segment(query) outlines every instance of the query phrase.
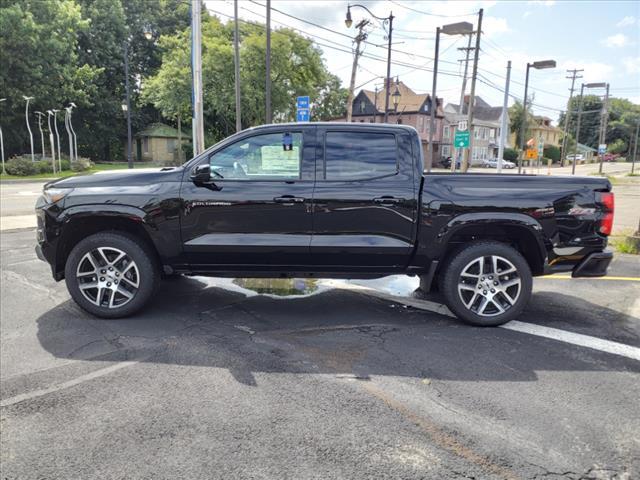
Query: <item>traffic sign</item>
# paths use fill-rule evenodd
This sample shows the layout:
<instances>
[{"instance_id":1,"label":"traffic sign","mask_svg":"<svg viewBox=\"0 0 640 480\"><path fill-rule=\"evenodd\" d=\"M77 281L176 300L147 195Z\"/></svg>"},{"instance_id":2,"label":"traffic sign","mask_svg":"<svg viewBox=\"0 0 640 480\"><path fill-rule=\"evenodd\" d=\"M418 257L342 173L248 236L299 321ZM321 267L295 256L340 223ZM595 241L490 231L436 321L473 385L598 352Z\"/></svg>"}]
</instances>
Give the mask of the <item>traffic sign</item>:
<instances>
[{"instance_id":1,"label":"traffic sign","mask_svg":"<svg viewBox=\"0 0 640 480\"><path fill-rule=\"evenodd\" d=\"M461 131L465 131L468 129L467 126L468 123L467 120L463 120L458 122L458 130Z\"/></svg>"},{"instance_id":2,"label":"traffic sign","mask_svg":"<svg viewBox=\"0 0 640 480\"><path fill-rule=\"evenodd\" d=\"M469 132L470 131L467 130L463 131L456 131L454 137L454 146L457 148L464 148L469 147L469 143L470 137Z\"/></svg>"},{"instance_id":3,"label":"traffic sign","mask_svg":"<svg viewBox=\"0 0 640 480\"><path fill-rule=\"evenodd\" d=\"M299 122L309 122L310 118L310 112L308 108L306 109L299 109L297 110L297 114L296 121Z\"/></svg>"},{"instance_id":4,"label":"traffic sign","mask_svg":"<svg viewBox=\"0 0 640 480\"><path fill-rule=\"evenodd\" d=\"M537 159L538 157L538 152L536 149L530 148L526 150L526 158L529 159Z\"/></svg>"},{"instance_id":5,"label":"traffic sign","mask_svg":"<svg viewBox=\"0 0 640 480\"><path fill-rule=\"evenodd\" d=\"M309 109L310 100L310 96L301 96L297 97L297 109Z\"/></svg>"},{"instance_id":6,"label":"traffic sign","mask_svg":"<svg viewBox=\"0 0 640 480\"><path fill-rule=\"evenodd\" d=\"M605 144L599 144L598 149L598 154L601 155L605 154L607 150L607 145Z\"/></svg>"}]
</instances>

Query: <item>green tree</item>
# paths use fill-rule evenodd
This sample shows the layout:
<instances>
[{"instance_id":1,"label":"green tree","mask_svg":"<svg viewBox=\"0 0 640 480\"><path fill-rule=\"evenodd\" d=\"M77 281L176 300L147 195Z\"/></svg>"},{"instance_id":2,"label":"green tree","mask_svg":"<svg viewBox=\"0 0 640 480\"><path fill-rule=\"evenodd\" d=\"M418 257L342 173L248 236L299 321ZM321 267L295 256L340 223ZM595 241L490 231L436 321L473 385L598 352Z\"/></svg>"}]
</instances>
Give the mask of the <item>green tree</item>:
<instances>
[{"instance_id":1,"label":"green tree","mask_svg":"<svg viewBox=\"0 0 640 480\"><path fill-rule=\"evenodd\" d=\"M617 138L612 142L608 145L608 152L610 153L617 154L621 154L627 152L628 146L626 142L622 139L621 138Z\"/></svg>"},{"instance_id":2,"label":"green tree","mask_svg":"<svg viewBox=\"0 0 640 480\"><path fill-rule=\"evenodd\" d=\"M337 118L341 118L346 116L346 107L348 95L348 89L341 87L341 82L339 78L333 74L329 74L329 76L324 87L319 92L318 97L314 103L311 110L311 121L325 121Z\"/></svg>"},{"instance_id":3,"label":"green tree","mask_svg":"<svg viewBox=\"0 0 640 480\"><path fill-rule=\"evenodd\" d=\"M554 145L549 144L544 146L543 151L543 156L552 160L552 162L556 163L560 161L561 155L560 148L559 148Z\"/></svg>"},{"instance_id":4,"label":"green tree","mask_svg":"<svg viewBox=\"0 0 640 480\"><path fill-rule=\"evenodd\" d=\"M523 113L524 111L522 102L516 100L514 104L509 109L510 131L515 133L515 148L519 149L521 144L522 136L522 125ZM530 106L532 102L528 102L527 111L528 112L527 119L527 132L529 132L529 128L533 120L533 113ZM529 135L525 135L525 141L527 136Z\"/></svg>"},{"instance_id":5,"label":"green tree","mask_svg":"<svg viewBox=\"0 0 640 480\"><path fill-rule=\"evenodd\" d=\"M584 95L580 125L580 136L577 142L597 149L598 145L598 134L600 126L600 114L602 107L602 100L597 95ZM577 122L580 105L580 96L572 97L571 104L572 113L567 131L575 137L577 129ZM564 111L559 118L559 125L564 125L565 117L566 113Z\"/></svg>"},{"instance_id":6,"label":"green tree","mask_svg":"<svg viewBox=\"0 0 640 480\"><path fill-rule=\"evenodd\" d=\"M96 92L94 80L102 72L100 67L86 64L79 59L77 34L87 30L90 22L82 18L80 7L72 0L42 0L31 2L16 0L4 0L0 5L0 50L2 54L2 67L0 71L0 91L7 100L1 108L6 152L11 156L28 150L29 142L25 124L23 95L34 96L31 111L65 107L71 100L80 107L90 107ZM31 118L32 126L37 122Z\"/></svg>"}]
</instances>

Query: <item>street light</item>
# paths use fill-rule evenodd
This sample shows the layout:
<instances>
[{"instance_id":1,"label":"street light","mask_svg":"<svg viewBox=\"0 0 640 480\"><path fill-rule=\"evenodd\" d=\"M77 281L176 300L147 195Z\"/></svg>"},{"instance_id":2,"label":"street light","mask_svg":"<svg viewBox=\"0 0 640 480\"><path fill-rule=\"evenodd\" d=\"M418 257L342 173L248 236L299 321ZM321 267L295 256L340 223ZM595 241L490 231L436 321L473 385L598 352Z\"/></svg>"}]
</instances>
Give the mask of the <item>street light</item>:
<instances>
[{"instance_id":1,"label":"street light","mask_svg":"<svg viewBox=\"0 0 640 480\"><path fill-rule=\"evenodd\" d=\"M69 148L69 153L70 163L73 163L73 140L71 132L69 125L70 123L70 119L71 107L66 107L64 108L65 112L65 128L67 132L68 136Z\"/></svg>"},{"instance_id":2,"label":"street light","mask_svg":"<svg viewBox=\"0 0 640 480\"><path fill-rule=\"evenodd\" d=\"M72 110L77 107L75 103L74 102L70 102L69 107L69 127L73 136L73 146L74 156L76 161L78 160L77 141L77 137L74 129L73 129L71 117L72 115Z\"/></svg>"},{"instance_id":3,"label":"street light","mask_svg":"<svg viewBox=\"0 0 640 480\"><path fill-rule=\"evenodd\" d=\"M397 111L401 95L401 94L397 85L396 86L394 93L392 95L393 99L394 111Z\"/></svg>"},{"instance_id":4,"label":"street light","mask_svg":"<svg viewBox=\"0 0 640 480\"><path fill-rule=\"evenodd\" d=\"M45 148L44 143L44 136L42 128L42 118L44 115L44 113L40 111L36 111L34 112L38 117L38 124L41 137L41 150L42 158L43 160L46 156Z\"/></svg>"},{"instance_id":5,"label":"street light","mask_svg":"<svg viewBox=\"0 0 640 480\"><path fill-rule=\"evenodd\" d=\"M25 119L28 131L30 136L31 154L32 162L35 161L34 153L33 136L29 123L29 115L28 111L29 103L30 100L34 99L34 97L23 96L23 98L26 102L25 111Z\"/></svg>"},{"instance_id":6,"label":"street light","mask_svg":"<svg viewBox=\"0 0 640 480\"><path fill-rule=\"evenodd\" d=\"M576 158L579 140L580 131L581 125L581 121L583 106L583 96L585 88L590 89L605 88L609 85L604 82L597 82L593 83L581 84L580 97L580 101L579 105L577 125L576 136L576 143L574 147L574 153L572 163L572 175L575 175Z\"/></svg>"},{"instance_id":7,"label":"street light","mask_svg":"<svg viewBox=\"0 0 640 480\"><path fill-rule=\"evenodd\" d=\"M5 169L5 159L4 150L3 137L1 125L0 126L0 148L2 164L2 174L7 174L7 173ZM7 98L2 98L1 100L0 98L0 103L5 102Z\"/></svg>"},{"instance_id":8,"label":"street light","mask_svg":"<svg viewBox=\"0 0 640 480\"><path fill-rule=\"evenodd\" d=\"M527 97L528 93L529 71L531 67L538 69L548 69L556 67L556 60L545 60L531 63L527 63L524 94L523 107L523 112L521 126L521 140L520 144L521 150L518 168L518 173L521 173L523 157L524 157L524 148L527 124Z\"/></svg>"},{"instance_id":9,"label":"street light","mask_svg":"<svg viewBox=\"0 0 640 480\"><path fill-rule=\"evenodd\" d=\"M53 131L51 127L51 117L53 114L52 110L47 110L47 121L49 133L49 138L52 155L52 170L55 175L56 171L56 163L55 144L54 140Z\"/></svg>"},{"instance_id":10,"label":"street light","mask_svg":"<svg viewBox=\"0 0 640 480\"><path fill-rule=\"evenodd\" d=\"M358 4L348 5L345 21L346 28L350 28L352 26L353 22L350 11L351 7L358 7L364 9L373 17L383 22L383 25L388 23L388 41L387 64L387 69L385 83L385 100L384 123L388 122L390 87L391 49L392 41L393 21L394 17L391 11L388 17L379 17L373 14L366 6Z\"/></svg>"},{"instance_id":11,"label":"street light","mask_svg":"<svg viewBox=\"0 0 640 480\"><path fill-rule=\"evenodd\" d=\"M57 112L61 110L55 109L50 110L53 112L54 118L54 124L57 141L58 155L59 171L61 172L62 171L61 154L61 149L60 138L57 123Z\"/></svg>"},{"instance_id":12,"label":"street light","mask_svg":"<svg viewBox=\"0 0 640 480\"><path fill-rule=\"evenodd\" d=\"M459 22L445 25L436 29L435 49L431 99L430 110L430 125L428 139L427 172L430 172L434 162L433 133L435 129L435 118L437 107L437 95L436 90L439 53L439 46L440 32L449 35L460 35L471 34L473 31L473 25L468 22Z\"/></svg>"}]
</instances>

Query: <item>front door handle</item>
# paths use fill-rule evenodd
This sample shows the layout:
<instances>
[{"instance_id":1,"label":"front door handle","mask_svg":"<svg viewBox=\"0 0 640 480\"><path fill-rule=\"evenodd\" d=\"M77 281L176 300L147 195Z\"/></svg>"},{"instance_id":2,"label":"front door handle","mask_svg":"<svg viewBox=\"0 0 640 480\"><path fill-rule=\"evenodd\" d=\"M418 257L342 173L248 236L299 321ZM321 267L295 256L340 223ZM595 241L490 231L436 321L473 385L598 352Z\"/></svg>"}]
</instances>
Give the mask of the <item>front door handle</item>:
<instances>
[{"instance_id":1,"label":"front door handle","mask_svg":"<svg viewBox=\"0 0 640 480\"><path fill-rule=\"evenodd\" d=\"M378 197L373 199L374 202L378 204L396 204L400 203L404 201L404 199L391 196L381 196L383 197Z\"/></svg>"},{"instance_id":2,"label":"front door handle","mask_svg":"<svg viewBox=\"0 0 640 480\"><path fill-rule=\"evenodd\" d=\"M302 203L306 200L305 199L301 197L296 197L292 195L284 195L279 197L276 197L272 200L276 203Z\"/></svg>"}]
</instances>

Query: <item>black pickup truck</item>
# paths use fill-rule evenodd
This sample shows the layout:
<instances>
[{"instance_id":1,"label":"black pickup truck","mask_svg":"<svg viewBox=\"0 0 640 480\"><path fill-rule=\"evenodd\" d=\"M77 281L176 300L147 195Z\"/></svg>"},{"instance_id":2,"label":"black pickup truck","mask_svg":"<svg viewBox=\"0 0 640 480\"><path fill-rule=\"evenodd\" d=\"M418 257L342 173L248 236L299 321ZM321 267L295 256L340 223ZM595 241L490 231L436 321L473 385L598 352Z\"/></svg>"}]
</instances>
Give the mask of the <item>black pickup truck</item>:
<instances>
[{"instance_id":1,"label":"black pickup truck","mask_svg":"<svg viewBox=\"0 0 640 480\"><path fill-rule=\"evenodd\" d=\"M439 289L451 310L462 320L478 325L499 325L516 317L526 305L532 291L532 277L555 272L572 272L573 277L605 275L613 254L605 250L613 221L613 195L610 182L602 178L476 174L423 174L422 143L412 127L385 124L299 123L266 125L242 131L218 143L180 167L95 174L58 180L47 184L37 203L37 255L50 264L55 280L65 279L69 292L79 306L98 317L111 318L131 315L149 301L161 277L181 274L233 277L375 278L392 274L420 275L422 290Z\"/></svg>"}]
</instances>

